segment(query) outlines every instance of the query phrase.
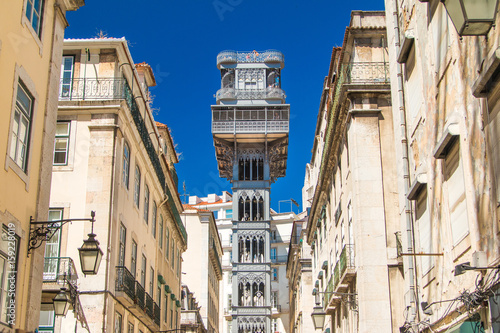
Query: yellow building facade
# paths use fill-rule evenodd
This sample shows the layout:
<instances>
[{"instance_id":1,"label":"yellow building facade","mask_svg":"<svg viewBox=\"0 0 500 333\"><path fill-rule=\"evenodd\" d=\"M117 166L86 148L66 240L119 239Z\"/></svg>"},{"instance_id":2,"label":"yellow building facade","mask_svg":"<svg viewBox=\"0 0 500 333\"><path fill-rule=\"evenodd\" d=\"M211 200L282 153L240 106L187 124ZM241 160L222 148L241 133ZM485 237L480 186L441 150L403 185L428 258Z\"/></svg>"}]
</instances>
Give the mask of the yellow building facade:
<instances>
[{"instance_id":1,"label":"yellow building facade","mask_svg":"<svg viewBox=\"0 0 500 333\"><path fill-rule=\"evenodd\" d=\"M30 239L30 216L37 220L46 220L48 211L53 148L57 109L57 99L64 33L67 24L65 12L75 10L84 5L84 0L50 0L42 1L24 0L4 5L0 13L0 106L2 110L0 125L0 157L3 167L0 173L0 182L2 189L0 196L0 221L2 229L2 239L0 253L0 290L0 330L10 332L33 332L38 326L41 293L43 262L43 248L36 249L28 256L27 250Z\"/></svg>"}]
</instances>

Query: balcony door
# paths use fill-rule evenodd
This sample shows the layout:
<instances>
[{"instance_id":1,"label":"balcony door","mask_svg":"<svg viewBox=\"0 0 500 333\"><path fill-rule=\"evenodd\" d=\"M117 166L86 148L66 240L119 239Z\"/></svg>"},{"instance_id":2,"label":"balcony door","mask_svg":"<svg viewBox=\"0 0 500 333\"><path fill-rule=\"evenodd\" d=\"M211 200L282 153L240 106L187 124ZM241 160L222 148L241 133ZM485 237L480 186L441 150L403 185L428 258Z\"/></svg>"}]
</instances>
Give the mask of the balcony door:
<instances>
[{"instance_id":1,"label":"balcony door","mask_svg":"<svg viewBox=\"0 0 500 333\"><path fill-rule=\"evenodd\" d=\"M51 239L46 241L45 250L45 258L43 278L45 280L54 280L57 278L57 274L59 270L60 258L60 248L61 228L54 233ZM62 220L63 209L49 209L49 221Z\"/></svg>"},{"instance_id":2,"label":"balcony door","mask_svg":"<svg viewBox=\"0 0 500 333\"><path fill-rule=\"evenodd\" d=\"M60 96L62 98L71 98L71 95L73 82L74 56L63 56L61 71Z\"/></svg>"}]
</instances>

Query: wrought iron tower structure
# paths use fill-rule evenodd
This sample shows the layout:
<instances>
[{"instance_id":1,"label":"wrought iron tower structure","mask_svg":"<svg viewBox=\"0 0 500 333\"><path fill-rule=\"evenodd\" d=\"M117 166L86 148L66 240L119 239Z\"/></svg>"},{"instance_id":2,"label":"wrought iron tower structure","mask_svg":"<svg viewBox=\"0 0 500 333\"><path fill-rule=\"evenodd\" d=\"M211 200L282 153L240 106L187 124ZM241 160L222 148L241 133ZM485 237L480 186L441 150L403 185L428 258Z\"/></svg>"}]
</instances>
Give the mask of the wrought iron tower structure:
<instances>
[{"instance_id":1,"label":"wrought iron tower structure","mask_svg":"<svg viewBox=\"0 0 500 333\"><path fill-rule=\"evenodd\" d=\"M212 132L220 176L229 179L233 186L232 273L233 304L232 309L232 333L271 333L271 262L277 259L271 255L270 236L270 186L279 177L285 176L287 155L289 124L289 105L285 103L285 95L281 87L281 71L284 66L284 58L282 52L271 50L246 52L224 51L217 55L217 66L221 72L221 88L216 95L216 105L212 105Z\"/></svg>"}]
</instances>

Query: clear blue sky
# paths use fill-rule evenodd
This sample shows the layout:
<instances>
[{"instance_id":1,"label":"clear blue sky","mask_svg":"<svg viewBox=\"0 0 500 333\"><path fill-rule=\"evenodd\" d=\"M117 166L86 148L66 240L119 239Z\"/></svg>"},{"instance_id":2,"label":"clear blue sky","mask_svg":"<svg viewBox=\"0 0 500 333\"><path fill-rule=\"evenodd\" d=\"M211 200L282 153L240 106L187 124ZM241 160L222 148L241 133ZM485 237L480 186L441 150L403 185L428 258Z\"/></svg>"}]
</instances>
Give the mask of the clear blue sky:
<instances>
[{"instance_id":1,"label":"clear blue sky","mask_svg":"<svg viewBox=\"0 0 500 333\"><path fill-rule=\"evenodd\" d=\"M271 193L273 209L278 210L278 201L293 198L300 203L306 163L310 161L315 128L323 81L328 72L332 47L342 45L345 28L349 23L351 10L384 10L383 0L336 1L328 0L190 0L148 0L144 1L116 0L93 1L86 0L86 5L77 11L68 13L69 26L66 30L66 38L93 38L102 30L108 37L125 37L129 42L133 60L137 63L145 61L151 65L158 85L151 89L154 99L153 107L158 110L154 118L170 127L181 158L176 167L179 178L179 191L182 195L182 181L186 182L187 192L193 195L203 196L231 189L230 182L219 178L211 133L211 114L210 105L215 103L214 95L220 87L220 73L216 66L216 57L219 52L227 49L243 51L274 49L282 51L285 56L285 67L282 73L282 87L288 96L286 102L291 105L291 119L287 176L278 180L273 186ZM282 211L290 210L290 205L281 204Z\"/></svg>"}]
</instances>

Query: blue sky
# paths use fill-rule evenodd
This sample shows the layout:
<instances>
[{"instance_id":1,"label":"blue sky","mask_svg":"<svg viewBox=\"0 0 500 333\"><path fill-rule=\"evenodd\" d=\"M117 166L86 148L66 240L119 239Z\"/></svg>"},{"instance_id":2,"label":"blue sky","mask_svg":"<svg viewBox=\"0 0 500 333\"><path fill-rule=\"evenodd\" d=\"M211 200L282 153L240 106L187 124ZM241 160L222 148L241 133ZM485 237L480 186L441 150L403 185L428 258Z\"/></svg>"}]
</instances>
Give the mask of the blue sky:
<instances>
[{"instance_id":1,"label":"blue sky","mask_svg":"<svg viewBox=\"0 0 500 333\"><path fill-rule=\"evenodd\" d=\"M210 105L215 103L214 95L220 87L220 74L216 66L216 57L219 52L226 49L244 51L274 49L282 51L285 56L285 67L282 73L282 87L287 95L287 101L291 106L291 119L287 176L278 180L271 188L272 209L279 210L279 200L295 199L300 203L306 163L310 160L323 80L327 76L332 47L342 45L345 28L349 23L351 10L384 10L383 0L336 1L320 0L299 1L295 0L149 0L145 1L117 0L96 1L86 0L86 5L77 11L68 13L69 26L66 30L66 38L95 38L101 31L109 37L126 37L129 42L133 60L137 63L145 61L151 65L158 85L151 89L154 99L153 107L158 110L154 118L170 127L181 161L176 165L180 185L179 191L182 195L182 181L186 182L187 192L193 195L203 196L225 190L231 191L231 183L218 177L217 166L210 127L211 123ZM290 204L281 204L282 212L290 209Z\"/></svg>"}]
</instances>

